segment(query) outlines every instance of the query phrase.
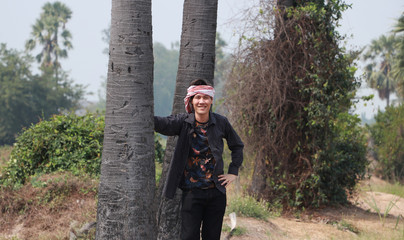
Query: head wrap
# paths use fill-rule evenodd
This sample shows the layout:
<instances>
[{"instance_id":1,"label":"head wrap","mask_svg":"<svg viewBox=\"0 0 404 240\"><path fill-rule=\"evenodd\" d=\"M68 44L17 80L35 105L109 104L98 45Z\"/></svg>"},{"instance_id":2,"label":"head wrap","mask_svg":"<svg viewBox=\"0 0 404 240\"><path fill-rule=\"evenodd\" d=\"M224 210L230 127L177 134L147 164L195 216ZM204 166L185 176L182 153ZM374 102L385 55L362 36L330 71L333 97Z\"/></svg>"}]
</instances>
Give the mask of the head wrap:
<instances>
[{"instance_id":1,"label":"head wrap","mask_svg":"<svg viewBox=\"0 0 404 240\"><path fill-rule=\"evenodd\" d=\"M215 91L213 87L208 85L191 85L187 90L187 94L185 98L184 97L185 110L189 113L193 112L192 111L192 108L190 103L190 99L191 97L196 95L199 94L207 95L213 98L214 96Z\"/></svg>"}]
</instances>

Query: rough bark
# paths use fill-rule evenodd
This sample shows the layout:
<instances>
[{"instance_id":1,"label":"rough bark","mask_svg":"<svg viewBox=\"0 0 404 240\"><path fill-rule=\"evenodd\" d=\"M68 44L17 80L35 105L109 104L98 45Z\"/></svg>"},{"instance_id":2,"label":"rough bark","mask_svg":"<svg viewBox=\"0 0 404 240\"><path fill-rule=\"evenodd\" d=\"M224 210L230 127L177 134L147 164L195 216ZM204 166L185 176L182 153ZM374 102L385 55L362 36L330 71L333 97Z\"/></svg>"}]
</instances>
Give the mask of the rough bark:
<instances>
[{"instance_id":1,"label":"rough bark","mask_svg":"<svg viewBox=\"0 0 404 240\"><path fill-rule=\"evenodd\" d=\"M96 239L121 239L155 239L156 235L155 226L155 213L150 203L154 201L155 185L153 108L153 57L151 11L151 0L112 0L110 55L108 69L107 92L105 126L100 183L98 199Z\"/></svg>"},{"instance_id":2,"label":"rough bark","mask_svg":"<svg viewBox=\"0 0 404 240\"><path fill-rule=\"evenodd\" d=\"M180 55L172 113L177 114L185 111L183 100L190 82L198 78L205 79L213 85L215 57L215 45L217 18L217 0L184 0L182 32L180 47ZM159 186L158 195L160 200L158 213L157 217L158 221L158 239L164 239L171 240L180 238L180 229L181 223L180 214L180 205L181 193L178 189L175 199L170 200L161 195L168 169L170 165L176 143L176 137L169 137L167 141L167 145L163 165L163 172Z\"/></svg>"}]
</instances>

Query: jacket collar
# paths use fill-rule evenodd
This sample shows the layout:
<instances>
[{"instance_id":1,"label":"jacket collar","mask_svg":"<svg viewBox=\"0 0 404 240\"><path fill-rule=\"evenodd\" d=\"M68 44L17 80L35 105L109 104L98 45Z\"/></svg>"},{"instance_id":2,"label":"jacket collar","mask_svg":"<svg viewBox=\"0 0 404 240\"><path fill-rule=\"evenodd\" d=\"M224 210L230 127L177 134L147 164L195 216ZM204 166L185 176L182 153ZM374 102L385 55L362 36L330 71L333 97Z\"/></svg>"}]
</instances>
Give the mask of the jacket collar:
<instances>
[{"instance_id":1,"label":"jacket collar","mask_svg":"<svg viewBox=\"0 0 404 240\"><path fill-rule=\"evenodd\" d=\"M193 111L192 113L188 114L188 116L185 120L185 122L192 124L190 125L194 124L195 120L195 115ZM211 112L209 112L209 125L212 124L216 124L216 121L215 114Z\"/></svg>"}]
</instances>

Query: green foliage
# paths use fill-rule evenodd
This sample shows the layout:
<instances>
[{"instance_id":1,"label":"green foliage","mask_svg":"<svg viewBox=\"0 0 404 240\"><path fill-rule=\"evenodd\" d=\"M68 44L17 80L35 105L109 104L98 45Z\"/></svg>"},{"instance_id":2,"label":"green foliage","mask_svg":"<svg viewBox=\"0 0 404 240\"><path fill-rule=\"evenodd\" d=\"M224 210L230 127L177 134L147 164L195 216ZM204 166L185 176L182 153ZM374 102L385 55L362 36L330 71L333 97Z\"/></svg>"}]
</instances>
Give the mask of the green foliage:
<instances>
[{"instance_id":1,"label":"green foliage","mask_svg":"<svg viewBox=\"0 0 404 240\"><path fill-rule=\"evenodd\" d=\"M30 124L38 122L40 118L47 119L53 114L57 114L64 110L76 107L83 94L83 90L82 86L73 84L66 73L59 71L58 80L50 72L45 72L41 75L36 75L31 72L30 67L33 61L31 57L12 49L7 49L3 43L0 48L0 104L2 107L0 109L0 145L8 144L10 145L14 142L16 134L24 127L30 126Z\"/></svg>"},{"instance_id":2,"label":"green foliage","mask_svg":"<svg viewBox=\"0 0 404 240\"><path fill-rule=\"evenodd\" d=\"M347 113L341 113L334 123L332 132L336 135L328 140L332 140L327 143L325 150L318 151L318 160L319 164L316 172L319 178L313 178L314 185L314 189L320 189L317 198L319 204L323 202L340 203L347 203L347 198L346 191L352 192L357 182L364 177L368 163L366 156L366 139L363 130L359 125L360 119Z\"/></svg>"},{"instance_id":3,"label":"green foliage","mask_svg":"<svg viewBox=\"0 0 404 240\"><path fill-rule=\"evenodd\" d=\"M40 118L47 119L52 115L77 106L83 95L84 91L82 85L74 85L66 72L62 71L59 60L67 57L67 50L72 48L71 41L71 34L65 27L66 23L71 17L72 11L61 2L56 2L52 3L47 3L43 6L41 15L32 28L32 38L28 40L25 47L27 51L33 51L39 45L41 52L35 57L40 64L41 75L31 73L30 68L34 60L30 55L13 50L6 49L6 45L1 44L0 51L0 104L2 107L0 110L0 145L11 144L14 142L16 134L24 127L28 127L30 124L38 122Z\"/></svg>"},{"instance_id":4,"label":"green foliage","mask_svg":"<svg viewBox=\"0 0 404 240\"><path fill-rule=\"evenodd\" d=\"M384 178L394 181L404 180L404 104L396 107L389 107L383 112L379 111L375 117L376 123L369 127L372 136L374 140L374 149L377 155L378 163L376 171L379 174Z\"/></svg>"},{"instance_id":5,"label":"green foliage","mask_svg":"<svg viewBox=\"0 0 404 240\"><path fill-rule=\"evenodd\" d=\"M68 170L78 174L82 172L94 175L98 175L100 171L100 158L102 150L104 123L103 117L98 117L90 114L80 117L73 114L67 115L55 115L48 121L42 121L23 132L17 139L10 157L10 160L2 179L3 183L18 183L23 184L28 177L35 174L44 173L48 173L60 170Z\"/></svg>"},{"instance_id":6,"label":"green foliage","mask_svg":"<svg viewBox=\"0 0 404 240\"><path fill-rule=\"evenodd\" d=\"M253 197L248 195L245 196L232 198L227 207L226 210L227 213L235 212L238 216L251 217L264 220L267 220L270 215L269 210L269 204L265 201L264 200L258 201Z\"/></svg>"},{"instance_id":7,"label":"green foliage","mask_svg":"<svg viewBox=\"0 0 404 240\"><path fill-rule=\"evenodd\" d=\"M7 165L0 176L0 183L16 185L23 184L30 176L59 171L69 171L77 175L85 174L95 177L99 176L104 133L104 117L92 114L88 114L84 116L78 116L74 114L66 115L55 115L49 120L40 122L26 130L19 136L13 148ZM161 163L164 152L164 148L160 142L161 138L155 134L155 154L157 163Z\"/></svg>"},{"instance_id":8,"label":"green foliage","mask_svg":"<svg viewBox=\"0 0 404 240\"><path fill-rule=\"evenodd\" d=\"M5 44L1 44L0 53L0 134L0 145L10 144L14 141L14 136L21 128L21 126L27 126L33 119L32 107L30 105L30 100L32 95L30 95L31 84L30 80L31 74L29 66L32 61L32 59L14 50L8 50Z\"/></svg>"}]
</instances>

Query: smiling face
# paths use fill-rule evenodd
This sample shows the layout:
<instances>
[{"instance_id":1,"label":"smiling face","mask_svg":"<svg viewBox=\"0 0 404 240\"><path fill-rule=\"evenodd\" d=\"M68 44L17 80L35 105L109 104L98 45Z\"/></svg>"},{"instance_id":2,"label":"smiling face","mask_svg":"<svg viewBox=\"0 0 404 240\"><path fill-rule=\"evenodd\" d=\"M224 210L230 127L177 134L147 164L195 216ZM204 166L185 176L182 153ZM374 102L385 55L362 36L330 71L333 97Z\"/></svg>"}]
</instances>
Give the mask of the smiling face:
<instances>
[{"instance_id":1,"label":"smiling face","mask_svg":"<svg viewBox=\"0 0 404 240\"><path fill-rule=\"evenodd\" d=\"M195 115L204 116L209 116L209 111L211 107L213 99L210 96L202 94L197 94L193 97L192 101L192 105L195 112Z\"/></svg>"}]
</instances>

